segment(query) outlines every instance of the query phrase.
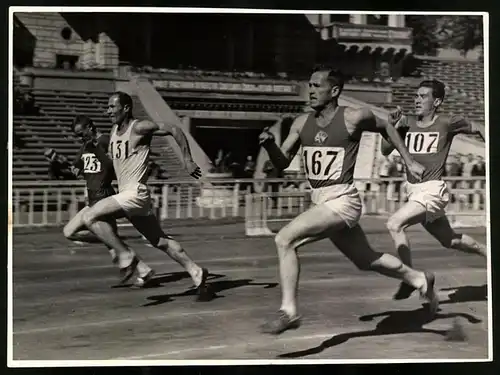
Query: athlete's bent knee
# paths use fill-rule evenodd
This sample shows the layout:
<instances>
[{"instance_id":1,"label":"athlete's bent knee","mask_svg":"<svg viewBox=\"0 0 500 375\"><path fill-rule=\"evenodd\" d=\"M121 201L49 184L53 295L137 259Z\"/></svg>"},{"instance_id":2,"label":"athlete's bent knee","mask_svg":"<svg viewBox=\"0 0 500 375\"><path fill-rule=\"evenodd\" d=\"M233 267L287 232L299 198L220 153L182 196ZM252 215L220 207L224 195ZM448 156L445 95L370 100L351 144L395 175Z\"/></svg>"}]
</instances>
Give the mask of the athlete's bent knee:
<instances>
[{"instance_id":1,"label":"athlete's bent knee","mask_svg":"<svg viewBox=\"0 0 500 375\"><path fill-rule=\"evenodd\" d=\"M92 226L96 220L95 214L94 216L90 210L83 214L82 220L86 227L89 228L90 228L91 224Z\"/></svg>"},{"instance_id":2,"label":"athlete's bent knee","mask_svg":"<svg viewBox=\"0 0 500 375\"><path fill-rule=\"evenodd\" d=\"M443 247L448 248L456 249L460 249L460 248L462 241L462 234L459 234L455 233L450 237L445 239L441 239L440 242Z\"/></svg>"},{"instance_id":3,"label":"athlete's bent knee","mask_svg":"<svg viewBox=\"0 0 500 375\"><path fill-rule=\"evenodd\" d=\"M355 266L360 270L363 271L373 271L380 267L379 260L383 255L383 253L377 252L372 250L371 253L362 259L357 259L359 260L354 261Z\"/></svg>"},{"instance_id":4,"label":"athlete's bent knee","mask_svg":"<svg viewBox=\"0 0 500 375\"><path fill-rule=\"evenodd\" d=\"M71 238L74 234L74 231L68 226L70 225L66 225L63 229L63 234L67 239Z\"/></svg>"},{"instance_id":5,"label":"athlete's bent knee","mask_svg":"<svg viewBox=\"0 0 500 375\"><path fill-rule=\"evenodd\" d=\"M166 237L160 237L156 242L156 243L151 242L151 244L155 247L164 251L170 250L176 252L182 251L182 246L176 241L170 238Z\"/></svg>"},{"instance_id":6,"label":"athlete's bent knee","mask_svg":"<svg viewBox=\"0 0 500 375\"><path fill-rule=\"evenodd\" d=\"M391 217L387 222L386 225L387 229L391 232L396 233L400 232L404 229L403 228L401 221L399 219Z\"/></svg>"},{"instance_id":7,"label":"athlete's bent knee","mask_svg":"<svg viewBox=\"0 0 500 375\"><path fill-rule=\"evenodd\" d=\"M274 239L275 243L276 246L279 251L285 251L289 249L293 249L293 239L287 233L279 232L278 232Z\"/></svg>"}]
</instances>

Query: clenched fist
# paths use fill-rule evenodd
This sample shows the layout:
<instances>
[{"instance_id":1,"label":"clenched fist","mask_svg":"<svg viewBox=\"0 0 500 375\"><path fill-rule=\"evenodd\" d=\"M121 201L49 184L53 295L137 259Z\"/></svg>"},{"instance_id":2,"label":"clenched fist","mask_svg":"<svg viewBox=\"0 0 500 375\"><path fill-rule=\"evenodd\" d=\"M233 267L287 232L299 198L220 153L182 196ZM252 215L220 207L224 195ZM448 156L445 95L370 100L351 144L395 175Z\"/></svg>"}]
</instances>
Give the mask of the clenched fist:
<instances>
[{"instance_id":1,"label":"clenched fist","mask_svg":"<svg viewBox=\"0 0 500 375\"><path fill-rule=\"evenodd\" d=\"M397 129L405 128L408 127L408 123L407 118L403 113L401 106L397 106L396 109L390 111L389 114L388 118L388 122L392 125Z\"/></svg>"},{"instance_id":2,"label":"clenched fist","mask_svg":"<svg viewBox=\"0 0 500 375\"><path fill-rule=\"evenodd\" d=\"M186 168L191 177L198 179L202 176L201 170L197 164L193 161L186 161Z\"/></svg>"},{"instance_id":3,"label":"clenched fist","mask_svg":"<svg viewBox=\"0 0 500 375\"><path fill-rule=\"evenodd\" d=\"M273 143L275 140L274 135L270 132L268 127L267 126L259 136L259 144L262 145L266 144L272 141Z\"/></svg>"},{"instance_id":4,"label":"clenched fist","mask_svg":"<svg viewBox=\"0 0 500 375\"><path fill-rule=\"evenodd\" d=\"M415 161L413 161L407 164L407 168L411 175L413 176L419 181L421 180L425 171L426 170L424 166L419 163Z\"/></svg>"}]
</instances>

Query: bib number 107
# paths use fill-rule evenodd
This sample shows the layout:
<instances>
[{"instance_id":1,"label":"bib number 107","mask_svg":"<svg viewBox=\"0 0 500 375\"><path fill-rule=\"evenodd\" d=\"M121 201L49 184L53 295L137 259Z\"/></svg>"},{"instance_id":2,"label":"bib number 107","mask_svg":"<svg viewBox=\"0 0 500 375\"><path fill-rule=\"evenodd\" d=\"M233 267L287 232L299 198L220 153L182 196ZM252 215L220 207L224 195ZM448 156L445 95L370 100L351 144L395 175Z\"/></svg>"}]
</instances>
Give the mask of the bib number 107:
<instances>
[{"instance_id":1,"label":"bib number 107","mask_svg":"<svg viewBox=\"0 0 500 375\"><path fill-rule=\"evenodd\" d=\"M408 132L405 139L405 143L410 153L415 154L425 154L436 153L437 151L439 139L439 132Z\"/></svg>"}]
</instances>

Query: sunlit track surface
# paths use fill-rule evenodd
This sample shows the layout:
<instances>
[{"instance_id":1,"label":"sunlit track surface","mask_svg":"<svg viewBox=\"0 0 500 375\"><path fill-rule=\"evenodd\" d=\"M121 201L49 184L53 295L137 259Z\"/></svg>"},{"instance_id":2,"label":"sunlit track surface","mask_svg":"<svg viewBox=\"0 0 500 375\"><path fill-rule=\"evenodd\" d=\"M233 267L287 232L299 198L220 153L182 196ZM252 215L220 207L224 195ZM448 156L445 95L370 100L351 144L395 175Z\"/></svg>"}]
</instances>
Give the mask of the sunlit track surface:
<instances>
[{"instance_id":1,"label":"sunlit track surface","mask_svg":"<svg viewBox=\"0 0 500 375\"><path fill-rule=\"evenodd\" d=\"M486 293L486 262L481 258L444 249L426 233L419 231L410 232L410 237L414 252L414 266L435 272L442 305L436 320L429 322L417 295L405 301L391 300L399 282L375 274L358 271L327 241L301 248L300 310L303 316L302 328L276 337L260 334L258 325L279 308L280 296L277 276L277 260L272 238L244 239L242 225L236 224L219 227L176 228L172 230L195 260L210 269L210 281L219 298L209 302L195 302L191 292L191 280L173 261L135 236L128 241L157 272L158 286L144 290L112 287L118 280L117 270L111 266L107 250L101 245L73 246L55 231L14 235L13 263L14 273L14 323L13 351L15 360L95 360L118 359L148 360L221 359L403 359L486 359L488 323ZM377 251L392 251L392 241L381 223L377 223L378 231L367 235ZM446 341L445 336L456 318L463 326L468 338L462 342ZM479 240L485 241L485 230L470 230ZM134 234L134 230L126 229L124 234Z\"/></svg>"}]
</instances>

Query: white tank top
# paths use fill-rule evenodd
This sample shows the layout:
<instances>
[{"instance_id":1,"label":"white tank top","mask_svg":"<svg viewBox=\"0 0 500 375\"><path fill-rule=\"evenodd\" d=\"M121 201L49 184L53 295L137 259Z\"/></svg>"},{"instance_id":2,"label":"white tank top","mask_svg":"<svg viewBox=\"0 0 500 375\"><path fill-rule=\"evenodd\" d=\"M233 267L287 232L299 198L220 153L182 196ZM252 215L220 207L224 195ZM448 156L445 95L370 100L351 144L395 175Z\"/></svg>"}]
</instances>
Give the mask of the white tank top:
<instances>
[{"instance_id":1,"label":"white tank top","mask_svg":"<svg viewBox=\"0 0 500 375\"><path fill-rule=\"evenodd\" d=\"M118 136L118 126L114 124L111 134L109 148L109 154L112 160L118 183L118 188L120 192L130 188L134 188L139 184L146 184L148 177L147 173L149 161L150 148L150 144L135 145L132 143L131 134L133 127L139 120L133 120L124 134Z\"/></svg>"}]
</instances>

